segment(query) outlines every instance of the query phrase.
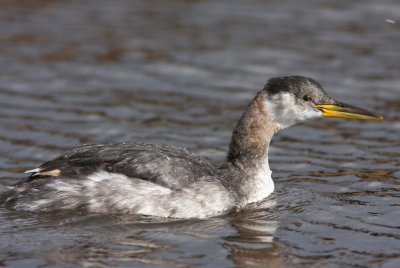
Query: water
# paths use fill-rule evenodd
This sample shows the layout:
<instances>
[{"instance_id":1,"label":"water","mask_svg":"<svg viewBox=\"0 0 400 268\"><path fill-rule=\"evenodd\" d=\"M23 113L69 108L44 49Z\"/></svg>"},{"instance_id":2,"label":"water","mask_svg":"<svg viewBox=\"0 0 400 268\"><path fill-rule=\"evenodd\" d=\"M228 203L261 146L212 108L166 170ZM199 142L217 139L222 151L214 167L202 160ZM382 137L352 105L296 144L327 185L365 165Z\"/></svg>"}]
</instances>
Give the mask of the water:
<instances>
[{"instance_id":1,"label":"water","mask_svg":"<svg viewBox=\"0 0 400 268\"><path fill-rule=\"evenodd\" d=\"M270 77L291 74L308 75L321 82L329 93L338 99L376 111L387 118L381 122L364 122L329 119L319 120L285 130L274 138L270 155L276 190L270 199L241 211L203 221L160 220L144 217L89 216L56 214L38 215L0 210L0 266L15 267L288 267L400 267L400 215L399 211L400 145L399 137L400 123L400 63L398 45L400 41L400 9L397 1L321 1L205 1L102 1L10 1L0 1L1 43L0 54L0 187L4 188L16 181L24 170L31 169L69 148L88 143L114 141L142 141L183 146L215 161L223 161L233 126L249 101Z\"/></svg>"}]
</instances>

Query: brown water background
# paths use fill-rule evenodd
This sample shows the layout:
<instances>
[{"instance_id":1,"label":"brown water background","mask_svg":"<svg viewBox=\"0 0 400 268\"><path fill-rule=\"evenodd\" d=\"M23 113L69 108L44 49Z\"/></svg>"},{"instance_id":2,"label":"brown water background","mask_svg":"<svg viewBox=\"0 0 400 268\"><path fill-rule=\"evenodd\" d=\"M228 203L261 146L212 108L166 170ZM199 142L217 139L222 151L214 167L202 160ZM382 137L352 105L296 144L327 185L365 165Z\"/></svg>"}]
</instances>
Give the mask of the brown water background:
<instances>
[{"instance_id":1,"label":"brown water background","mask_svg":"<svg viewBox=\"0 0 400 268\"><path fill-rule=\"evenodd\" d=\"M31 169L69 148L88 143L115 141L138 141L183 146L215 161L223 161L233 127L248 103L269 77L294 74L310 76L321 82L329 94L343 101L368 108L386 116L384 121L367 122L327 119L314 121L285 130L273 139L270 155L276 190L272 197L243 211L207 220L161 221L142 217L89 216L55 214L39 215L8 211L0 207L0 267L331 267L400 267L400 163L400 3L396 0L333 1L191 0L124 1L120 0L60 1L43 0L31 1L0 0L0 191L15 182L24 170Z\"/></svg>"}]
</instances>

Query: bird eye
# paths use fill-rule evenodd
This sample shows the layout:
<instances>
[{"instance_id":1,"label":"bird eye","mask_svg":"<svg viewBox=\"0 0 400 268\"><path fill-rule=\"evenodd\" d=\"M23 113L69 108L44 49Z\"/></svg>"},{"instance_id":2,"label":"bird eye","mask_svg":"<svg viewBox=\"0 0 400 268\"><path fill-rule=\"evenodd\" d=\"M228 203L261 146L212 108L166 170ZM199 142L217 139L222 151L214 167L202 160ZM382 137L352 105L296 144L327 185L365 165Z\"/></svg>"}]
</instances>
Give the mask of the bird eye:
<instances>
[{"instance_id":1,"label":"bird eye","mask_svg":"<svg viewBox=\"0 0 400 268\"><path fill-rule=\"evenodd\" d=\"M306 101L310 101L313 99L308 95L304 95L303 100Z\"/></svg>"}]
</instances>

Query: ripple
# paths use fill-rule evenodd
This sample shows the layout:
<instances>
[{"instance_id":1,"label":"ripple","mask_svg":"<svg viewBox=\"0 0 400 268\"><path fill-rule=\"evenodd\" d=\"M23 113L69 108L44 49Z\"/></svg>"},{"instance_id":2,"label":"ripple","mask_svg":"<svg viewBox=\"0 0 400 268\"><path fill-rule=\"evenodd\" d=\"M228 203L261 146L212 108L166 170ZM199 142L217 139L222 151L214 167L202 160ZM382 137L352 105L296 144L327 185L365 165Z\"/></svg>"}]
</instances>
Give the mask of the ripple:
<instances>
[{"instance_id":1,"label":"ripple","mask_svg":"<svg viewBox=\"0 0 400 268\"><path fill-rule=\"evenodd\" d=\"M169 1L167 6L163 1L62 1L34 0L22 5L14 1L5 1L0 12L1 31L0 66L0 183L2 191L21 177L24 170L32 168L72 147L87 143L114 141L137 141L168 144L186 147L217 162L223 161L232 130L245 107L268 77L292 74L311 76L320 81L332 96L383 114L386 120L375 122L336 120L318 120L283 131L273 139L270 150L271 166L276 184L276 193L266 200L240 211L203 221L176 221L139 217L119 217L107 215L55 214L41 215L0 210L0 266L155 267L347 267L358 266L397 267L400 258L399 195L399 132L400 124L398 42L398 24L387 24L385 18L395 18L399 9L396 1L316 1L298 4L287 1L252 1L251 5L240 1Z\"/></svg>"}]
</instances>

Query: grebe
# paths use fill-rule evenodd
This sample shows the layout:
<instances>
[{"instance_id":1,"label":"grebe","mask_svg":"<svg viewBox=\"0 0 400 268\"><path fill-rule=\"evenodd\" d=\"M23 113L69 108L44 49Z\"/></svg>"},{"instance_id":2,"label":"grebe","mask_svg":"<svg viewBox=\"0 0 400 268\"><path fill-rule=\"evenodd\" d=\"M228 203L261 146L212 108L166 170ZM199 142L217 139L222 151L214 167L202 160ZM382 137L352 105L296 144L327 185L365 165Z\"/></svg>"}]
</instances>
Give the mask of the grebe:
<instances>
[{"instance_id":1,"label":"grebe","mask_svg":"<svg viewBox=\"0 0 400 268\"><path fill-rule=\"evenodd\" d=\"M162 217L187 218L207 218L234 209L239 209L250 203L259 201L269 196L275 190L268 162L268 147L273 135L278 131L300 122L324 116L359 119L382 119L382 117L362 109L338 102L327 95L320 85L315 80L300 76L288 76L270 79L264 87L251 102L234 129L226 160L222 165L216 166L184 149L169 146L139 143L116 143L87 145L70 150L34 169L25 172L31 175L20 181L10 189L0 195L0 200L8 209L36 212L48 212L62 210L81 210L91 213L141 214Z\"/></svg>"}]
</instances>

